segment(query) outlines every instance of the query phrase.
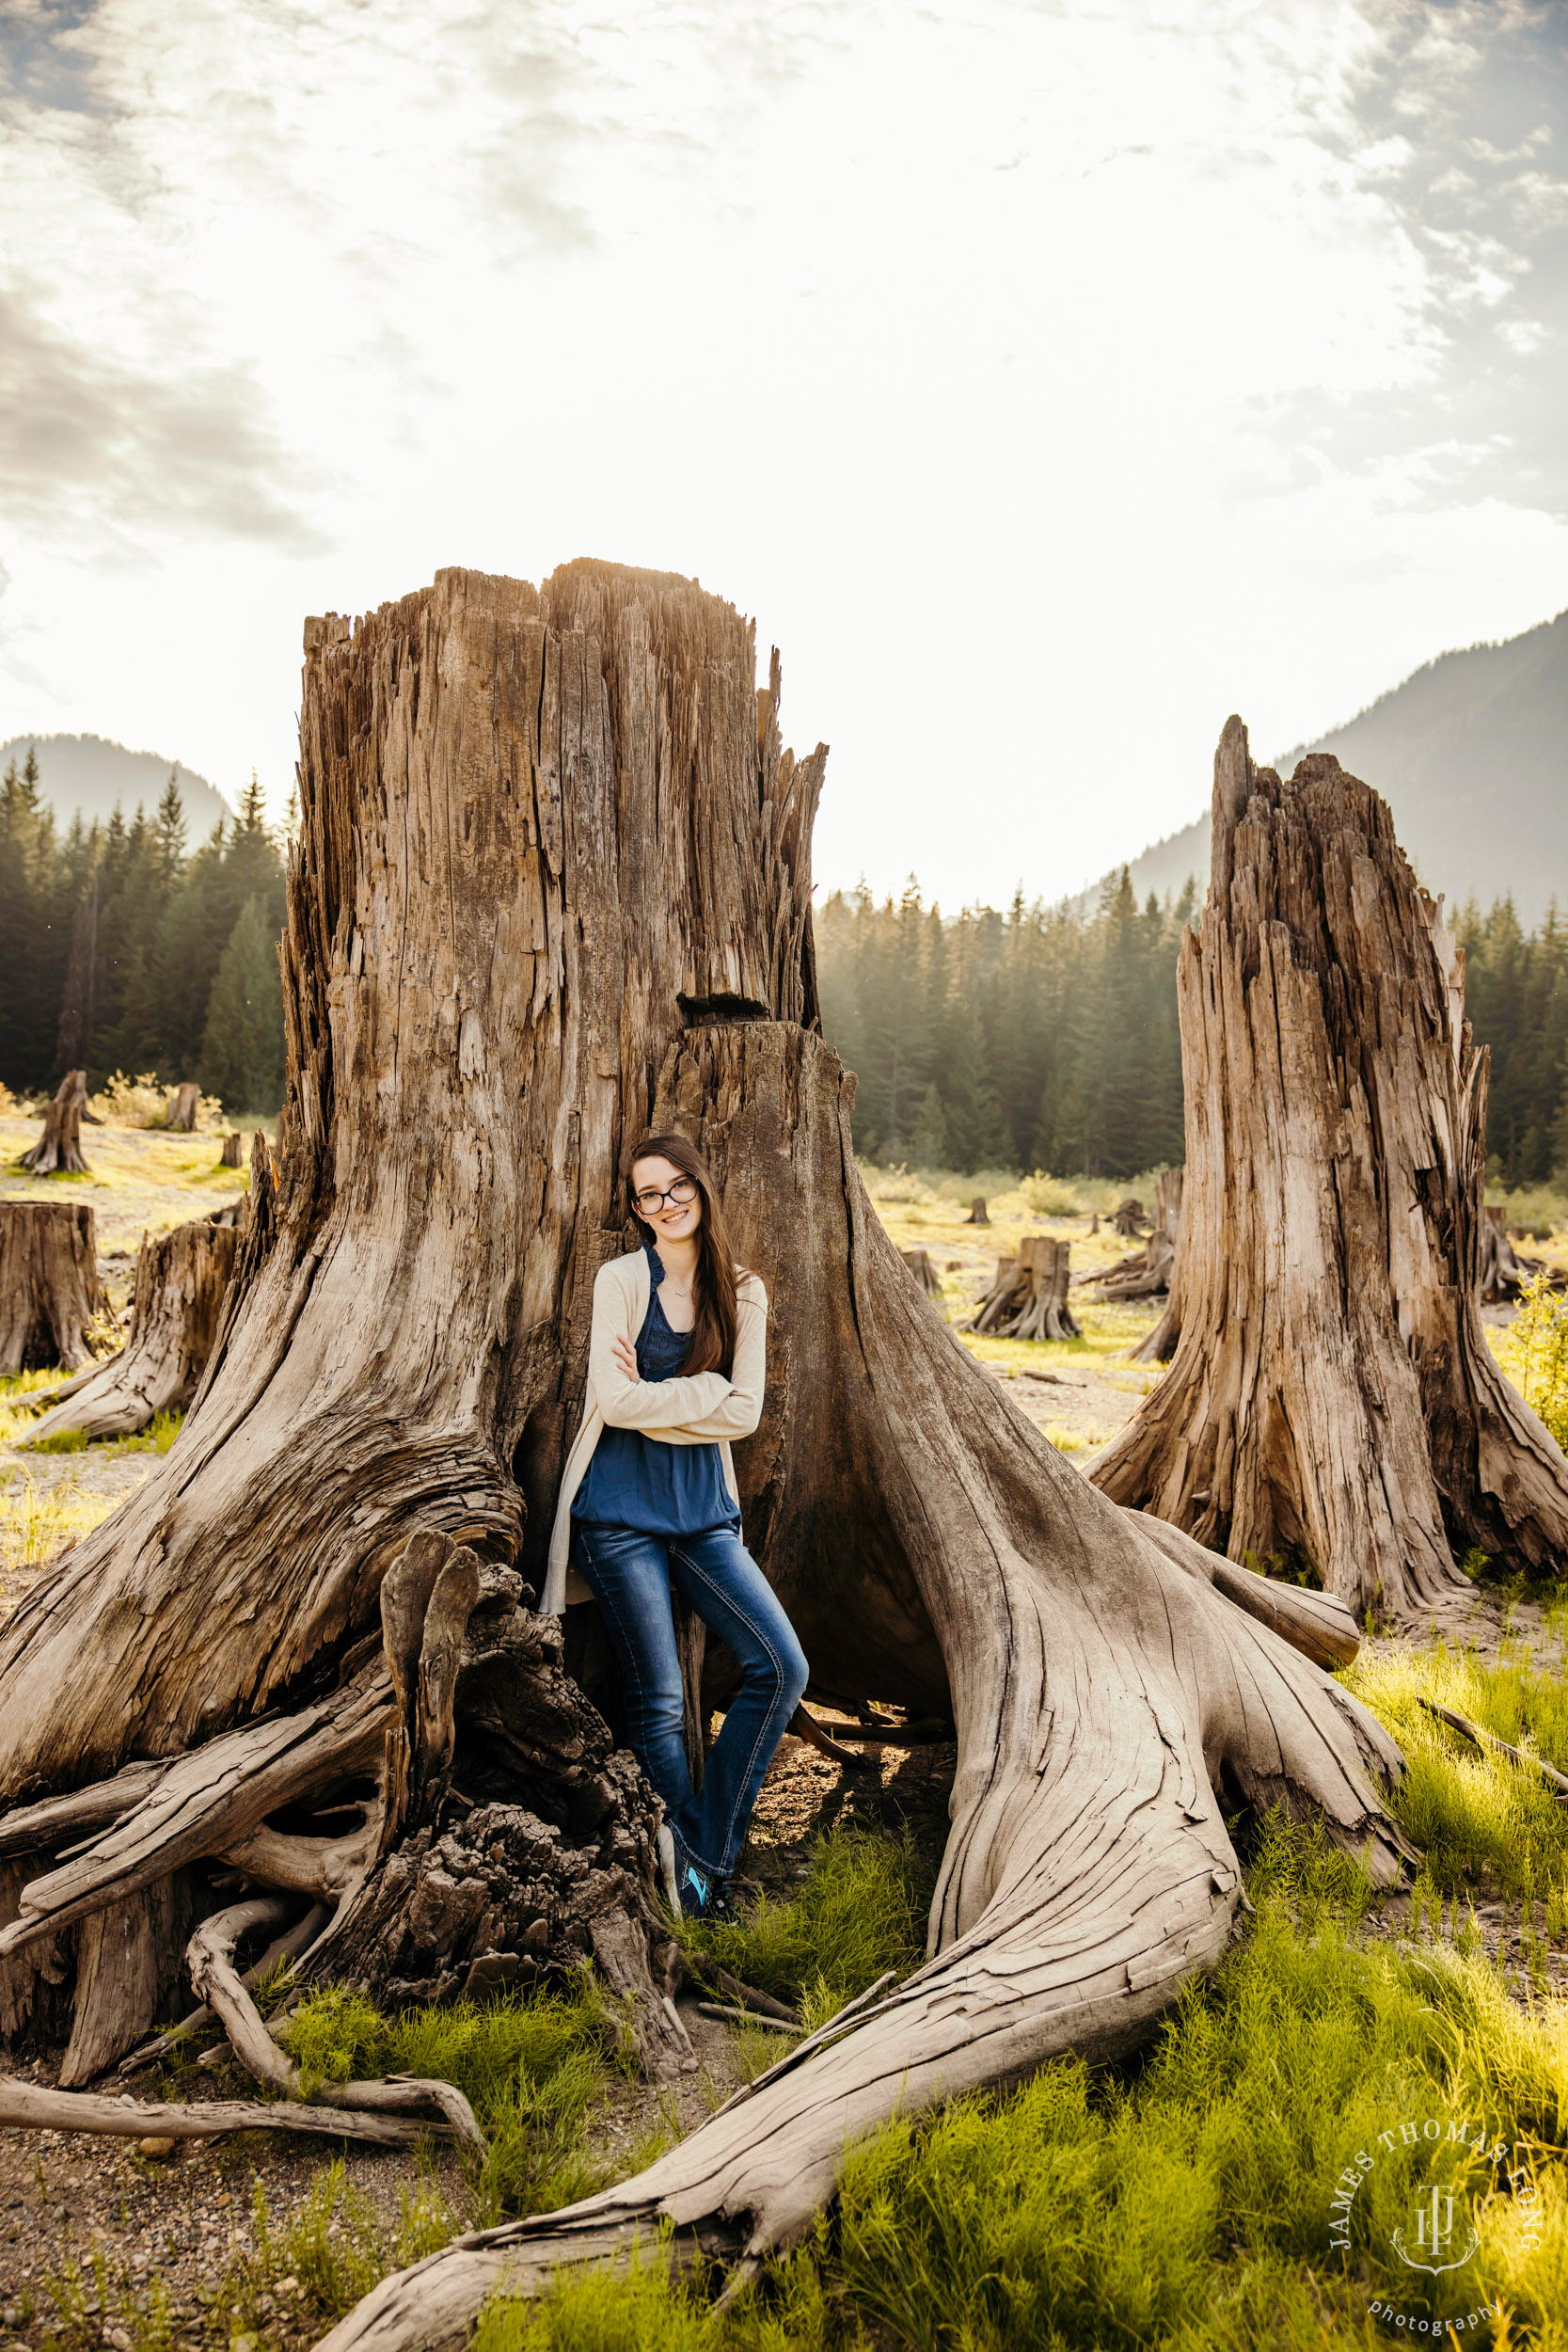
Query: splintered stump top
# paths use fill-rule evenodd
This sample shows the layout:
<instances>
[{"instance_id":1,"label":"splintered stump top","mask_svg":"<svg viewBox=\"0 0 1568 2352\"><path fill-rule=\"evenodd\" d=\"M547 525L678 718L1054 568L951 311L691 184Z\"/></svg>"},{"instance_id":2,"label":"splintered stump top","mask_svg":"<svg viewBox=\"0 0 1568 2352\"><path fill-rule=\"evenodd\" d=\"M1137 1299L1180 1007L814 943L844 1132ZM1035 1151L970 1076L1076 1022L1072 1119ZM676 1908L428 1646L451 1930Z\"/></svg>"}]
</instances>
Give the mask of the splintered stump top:
<instances>
[{"instance_id":1,"label":"splintered stump top","mask_svg":"<svg viewBox=\"0 0 1568 2352\"><path fill-rule=\"evenodd\" d=\"M1180 1330L1169 1373L1089 1474L1116 1501L1158 1514L1235 1558L1298 1554L1356 1611L1411 1613L1466 1590L1451 1545L1477 1546L1497 1561L1537 1569L1568 1554L1568 1473L1559 1452L1496 1368L1478 1320L1486 1071L1463 1017L1462 957L1400 850L1386 803L1329 755L1307 756L1289 782L1250 761L1244 726L1232 718L1215 754L1212 880L1199 932L1184 935L1178 977L1186 1111L1186 1170L1180 1211Z\"/></svg>"}]
</instances>

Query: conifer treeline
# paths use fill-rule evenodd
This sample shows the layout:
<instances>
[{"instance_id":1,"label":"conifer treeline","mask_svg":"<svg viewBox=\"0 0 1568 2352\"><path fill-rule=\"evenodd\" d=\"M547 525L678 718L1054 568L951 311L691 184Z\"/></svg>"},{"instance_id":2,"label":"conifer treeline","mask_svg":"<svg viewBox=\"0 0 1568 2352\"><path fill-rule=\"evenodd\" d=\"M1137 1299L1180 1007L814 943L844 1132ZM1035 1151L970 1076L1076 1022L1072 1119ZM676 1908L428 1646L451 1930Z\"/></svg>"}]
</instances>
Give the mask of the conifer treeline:
<instances>
[{"instance_id":1,"label":"conifer treeline","mask_svg":"<svg viewBox=\"0 0 1568 2352\"><path fill-rule=\"evenodd\" d=\"M1125 868L1088 914L1016 898L1006 914L982 906L947 920L925 905L913 879L900 900L877 903L866 889L831 895L816 915L818 974L826 1037L860 1079L854 1112L856 1149L870 1157L963 1171L1037 1168L1123 1179L1183 1156L1182 1094L1174 972L1183 924L1196 918L1198 889L1191 879L1176 902L1137 904ZM1568 927L1552 914L1538 932L1525 935L1508 900L1482 916L1473 902L1458 917L1457 934L1466 952L1466 1007L1478 1040L1493 1049L1487 1142L1496 1178L1508 1186L1544 1183L1568 1167Z\"/></svg>"},{"instance_id":2,"label":"conifer treeline","mask_svg":"<svg viewBox=\"0 0 1568 2352\"><path fill-rule=\"evenodd\" d=\"M17 1093L43 1091L69 1067L84 1067L94 1088L119 1068L130 1076L152 1071L168 1085L194 1078L234 1114L274 1112L281 1100L284 1060L280 988L276 946L285 915L280 847L263 820L260 788L253 777L235 823L222 823L191 853L179 786L172 774L152 817L139 805L128 823L118 807L107 823L85 827L79 815L63 834L42 794L32 753L20 771L13 761L0 784L0 1078Z\"/></svg>"},{"instance_id":3,"label":"conifer treeline","mask_svg":"<svg viewBox=\"0 0 1568 2352\"><path fill-rule=\"evenodd\" d=\"M1089 915L1016 896L1008 912L970 908L951 921L925 906L913 878L899 901L878 904L866 889L830 896L816 918L817 962L825 1035L860 1079L853 1117L857 1149L869 1156L966 1170L1035 1168L1120 1177L1182 1157L1181 1068L1173 971L1181 931L1196 902L1192 882L1173 905L1151 898L1139 909L1125 868Z\"/></svg>"}]
</instances>

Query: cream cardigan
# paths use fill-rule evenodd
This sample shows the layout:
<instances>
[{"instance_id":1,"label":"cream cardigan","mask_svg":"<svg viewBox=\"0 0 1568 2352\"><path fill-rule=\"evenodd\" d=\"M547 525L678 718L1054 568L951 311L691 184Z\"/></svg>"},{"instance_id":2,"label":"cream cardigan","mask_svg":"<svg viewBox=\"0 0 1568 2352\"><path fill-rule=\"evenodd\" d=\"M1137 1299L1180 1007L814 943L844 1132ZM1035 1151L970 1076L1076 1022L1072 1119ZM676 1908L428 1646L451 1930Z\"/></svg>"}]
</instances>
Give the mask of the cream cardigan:
<instances>
[{"instance_id":1,"label":"cream cardigan","mask_svg":"<svg viewBox=\"0 0 1568 2352\"><path fill-rule=\"evenodd\" d=\"M646 1250L641 1248L602 1266L594 1280L588 1372L582 1422L567 1456L551 1536L541 1613L559 1613L567 1601L592 1597L581 1577L569 1566L572 1504L606 1425L638 1430L660 1442L678 1444L718 1443L726 1485L739 1504L729 1439L752 1435L760 1420L765 1378L767 1293L755 1275L742 1276L737 1287L737 1332L732 1377L714 1371L648 1382L630 1380L615 1359L612 1343L621 1335L635 1344L648 1310L652 1286Z\"/></svg>"}]
</instances>

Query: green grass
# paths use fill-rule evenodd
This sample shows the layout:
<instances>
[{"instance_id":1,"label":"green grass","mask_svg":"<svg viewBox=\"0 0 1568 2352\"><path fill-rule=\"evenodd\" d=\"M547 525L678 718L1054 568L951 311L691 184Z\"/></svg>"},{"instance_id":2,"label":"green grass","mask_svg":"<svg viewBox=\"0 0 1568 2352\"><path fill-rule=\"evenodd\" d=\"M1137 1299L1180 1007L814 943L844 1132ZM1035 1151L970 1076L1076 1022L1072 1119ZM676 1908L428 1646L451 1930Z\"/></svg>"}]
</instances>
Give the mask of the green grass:
<instances>
[{"instance_id":1,"label":"green grass","mask_svg":"<svg viewBox=\"0 0 1568 2352\"><path fill-rule=\"evenodd\" d=\"M763 1898L741 1921L685 1921L679 1931L689 1947L705 1951L734 1976L796 2008L812 2030L881 1975L912 1967L924 1953L926 1889L922 1887L911 1840L835 1828L813 1847L810 1876L789 1898Z\"/></svg>"},{"instance_id":2,"label":"green grass","mask_svg":"<svg viewBox=\"0 0 1568 2352\"><path fill-rule=\"evenodd\" d=\"M1464 1714L1498 1740L1568 1772L1568 1681L1520 1643L1506 1644L1499 1663L1484 1664L1474 1652L1439 1640L1423 1648L1364 1655L1339 1677L1390 1729L1407 1759L1405 1777L1388 1806L1424 1853L1431 1884L1445 1895L1481 1891L1532 1903L1539 1897L1568 1929L1568 1807L1557 1802L1549 1783L1530 1766L1477 1747L1428 1712L1423 1698Z\"/></svg>"},{"instance_id":3,"label":"green grass","mask_svg":"<svg viewBox=\"0 0 1568 2352\"><path fill-rule=\"evenodd\" d=\"M475 2338L475 2352L784 2351L784 2347L924 2346L927 2352L1035 2352L1036 2347L1177 2346L1180 2352L1382 2341L1364 2310L1370 2293L1431 2320L1501 2296L1511 2309L1509 2344L1559 2352L1568 2341L1568 2206L1560 2157L1568 2140L1568 2024L1560 2006L1529 2015L1510 2004L1485 1963L1445 1952L1411 1957L1357 1939L1353 1921L1367 1899L1353 1865L1274 1830L1249 1877L1258 1910L1249 1937L1211 1984L1192 1987L1140 2064L1096 2072L1075 2058L1053 2062L1012 2094L962 2100L928 2122L895 2122L849 2154L837 2211L727 2314L714 2312L702 2287L673 2288L655 2246L631 2279L565 2278L537 2305L493 2300ZM1481 2245L1463 2273L1433 2278L1402 2268L1388 2238L1432 2179L1469 2193ZM1401 2121L1453 2115L1507 2141L1541 2193L1533 2233L1518 2200L1468 2148L1400 2144ZM1364 2150L1375 2154L1352 2213L1350 2266L1328 2247L1330 2199Z\"/></svg>"},{"instance_id":4,"label":"green grass","mask_svg":"<svg viewBox=\"0 0 1568 2352\"><path fill-rule=\"evenodd\" d=\"M484 2218L549 2210L591 2192L604 2175L585 2153L586 2123L605 2087L607 2057L615 2040L614 2022L593 1980L585 1974L563 1989L409 2010L389 2020L363 1994L332 1987L308 1996L284 2028L283 2044L301 2068L308 2097L313 2084L400 2073L450 2080L464 2091L491 2143L473 2185Z\"/></svg>"},{"instance_id":5,"label":"green grass","mask_svg":"<svg viewBox=\"0 0 1568 2352\"><path fill-rule=\"evenodd\" d=\"M1522 1294L1519 1309L1497 1350L1499 1364L1546 1427L1560 1447L1568 1452L1568 1295L1552 1291L1548 1275L1534 1277Z\"/></svg>"}]
</instances>

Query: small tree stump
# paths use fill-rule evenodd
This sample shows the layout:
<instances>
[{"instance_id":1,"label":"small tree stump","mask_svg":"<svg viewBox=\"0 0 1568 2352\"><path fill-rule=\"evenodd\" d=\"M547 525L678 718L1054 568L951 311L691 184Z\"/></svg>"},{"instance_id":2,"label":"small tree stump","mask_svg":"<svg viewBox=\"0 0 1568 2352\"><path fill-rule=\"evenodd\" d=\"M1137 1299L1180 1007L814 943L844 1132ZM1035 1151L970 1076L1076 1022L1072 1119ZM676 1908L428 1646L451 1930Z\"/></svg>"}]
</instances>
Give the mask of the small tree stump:
<instances>
[{"instance_id":1,"label":"small tree stump","mask_svg":"<svg viewBox=\"0 0 1568 2352\"><path fill-rule=\"evenodd\" d=\"M47 1398L48 1410L24 1441L29 1445L66 1430L80 1431L90 1439L139 1433L160 1413L188 1406L211 1354L240 1237L234 1224L201 1218L157 1238L144 1238L137 1261L131 1330L125 1349L105 1363L94 1366Z\"/></svg>"},{"instance_id":2,"label":"small tree stump","mask_svg":"<svg viewBox=\"0 0 1568 2352\"><path fill-rule=\"evenodd\" d=\"M1518 1297L1526 1283L1542 1269L1543 1262L1517 1256L1507 1230L1504 1207L1484 1204L1478 1235L1480 1255L1479 1295L1482 1304L1502 1304Z\"/></svg>"},{"instance_id":3,"label":"small tree stump","mask_svg":"<svg viewBox=\"0 0 1568 2352\"><path fill-rule=\"evenodd\" d=\"M75 1070L67 1073L48 1107L39 1142L20 1160L20 1166L31 1173L41 1175L55 1172L88 1173L80 1147L80 1129L84 1117L88 1117L85 1071Z\"/></svg>"},{"instance_id":4,"label":"small tree stump","mask_svg":"<svg viewBox=\"0 0 1568 2352\"><path fill-rule=\"evenodd\" d=\"M1047 1236L1029 1236L1022 1241L1017 1258L999 1260L995 1284L966 1328L1002 1338L1067 1340L1081 1335L1068 1305L1070 1243Z\"/></svg>"},{"instance_id":5,"label":"small tree stump","mask_svg":"<svg viewBox=\"0 0 1568 2352\"><path fill-rule=\"evenodd\" d=\"M974 1196L972 1200L970 1214L966 1222L972 1225L986 1226L990 1223L986 1199L982 1196Z\"/></svg>"},{"instance_id":6,"label":"small tree stump","mask_svg":"<svg viewBox=\"0 0 1568 2352\"><path fill-rule=\"evenodd\" d=\"M941 1278L927 1249L920 1248L901 1250L899 1254L928 1297L940 1296L942 1289Z\"/></svg>"},{"instance_id":7,"label":"small tree stump","mask_svg":"<svg viewBox=\"0 0 1568 2352\"><path fill-rule=\"evenodd\" d=\"M241 1154L242 1136L238 1131L231 1131L225 1136L222 1146L219 1166L225 1168L238 1168L242 1165Z\"/></svg>"},{"instance_id":8,"label":"small tree stump","mask_svg":"<svg viewBox=\"0 0 1568 2352\"><path fill-rule=\"evenodd\" d=\"M178 1086L171 1094L166 1114L166 1126L168 1131L193 1133L197 1127L199 1105L199 1089L194 1082L184 1082Z\"/></svg>"},{"instance_id":9,"label":"small tree stump","mask_svg":"<svg viewBox=\"0 0 1568 2352\"><path fill-rule=\"evenodd\" d=\"M1116 1232L1124 1238L1137 1235L1148 1223L1148 1215L1143 1203L1132 1197L1127 1197L1118 1206L1115 1214L1114 1222Z\"/></svg>"},{"instance_id":10,"label":"small tree stump","mask_svg":"<svg viewBox=\"0 0 1568 2352\"><path fill-rule=\"evenodd\" d=\"M85 1331L106 1305L97 1273L96 1224L93 1209L78 1203L0 1201L0 1375L58 1366L73 1371L87 1359Z\"/></svg>"}]
</instances>

